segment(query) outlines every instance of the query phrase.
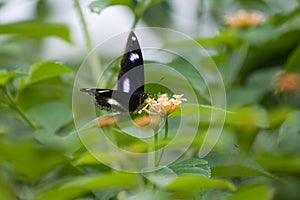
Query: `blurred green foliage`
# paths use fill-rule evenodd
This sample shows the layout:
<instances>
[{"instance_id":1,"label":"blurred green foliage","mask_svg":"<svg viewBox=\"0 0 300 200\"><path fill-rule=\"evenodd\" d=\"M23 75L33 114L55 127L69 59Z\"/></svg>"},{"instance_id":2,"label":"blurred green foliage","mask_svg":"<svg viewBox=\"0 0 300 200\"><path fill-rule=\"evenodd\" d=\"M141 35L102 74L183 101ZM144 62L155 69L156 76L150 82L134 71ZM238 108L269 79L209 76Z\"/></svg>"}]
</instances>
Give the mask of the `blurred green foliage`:
<instances>
[{"instance_id":1,"label":"blurred green foliage","mask_svg":"<svg viewBox=\"0 0 300 200\"><path fill-rule=\"evenodd\" d=\"M202 113L197 136L188 150L179 160L169 166L150 174L132 174L113 170L96 160L84 147L78 137L73 120L72 111L72 90L75 73L81 63L74 56L74 61L67 63L49 60L42 49L48 37L58 38L67 43L72 43L69 25L50 22L53 9L46 0L41 0L36 2L32 20L14 22L0 25L1 44L0 51L0 199L106 199L269 199L300 199L300 65L300 10L299 1L262 0L248 1L244 0L210 1L210 7L203 8L205 1L199 0L193 27L198 27L204 13L209 14L211 20L216 24L218 32L215 36L205 38L200 35L194 34L195 41L207 49L221 73L226 88L228 111L218 110L227 114L225 125L221 137L211 153L202 159L196 157L203 140L203 133L207 128L210 121L210 113L213 108L201 105L183 105L187 115L193 115L196 111ZM143 21L145 25L172 28L172 16L178 14L171 8L172 1L160 0L102 0L89 3L90 12L101 14L104 9L118 5L129 7L135 18L132 26L135 27L138 21ZM259 10L267 18L257 25L250 27L232 27L224 22L224 16L242 10ZM119 145L126 149L137 151L145 151L149 146L144 142L113 130ZM196 90L201 90L202 86L199 77L193 75L192 69L186 68L185 74ZM181 114L180 109L170 115L169 133L171 136L175 125ZM168 64L176 69L184 64L179 59L175 59ZM101 155L112 162L118 162L118 158L100 151ZM201 104L210 104L204 91ZM181 41L178 45L184 50L186 41ZM112 76L116 76L117 70L112 70ZM0 12L6 3L2 2L0 8ZM179 150L182 144L176 144ZM78 12L75 6L71 8Z\"/></svg>"}]
</instances>

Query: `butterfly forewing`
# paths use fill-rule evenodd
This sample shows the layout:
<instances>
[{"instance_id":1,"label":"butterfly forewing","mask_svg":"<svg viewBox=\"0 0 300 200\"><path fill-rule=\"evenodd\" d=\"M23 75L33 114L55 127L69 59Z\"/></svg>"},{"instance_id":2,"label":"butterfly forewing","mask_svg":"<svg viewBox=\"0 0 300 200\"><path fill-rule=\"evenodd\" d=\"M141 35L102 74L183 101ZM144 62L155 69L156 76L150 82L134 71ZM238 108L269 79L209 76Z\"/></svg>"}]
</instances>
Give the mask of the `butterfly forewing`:
<instances>
[{"instance_id":1,"label":"butterfly forewing","mask_svg":"<svg viewBox=\"0 0 300 200\"><path fill-rule=\"evenodd\" d=\"M122 58L121 63L121 68L118 77L118 90L121 91L128 93L140 92L144 92L144 73L143 58L142 54L138 40L136 36L133 32L131 32L128 38L126 47L125 52Z\"/></svg>"}]
</instances>

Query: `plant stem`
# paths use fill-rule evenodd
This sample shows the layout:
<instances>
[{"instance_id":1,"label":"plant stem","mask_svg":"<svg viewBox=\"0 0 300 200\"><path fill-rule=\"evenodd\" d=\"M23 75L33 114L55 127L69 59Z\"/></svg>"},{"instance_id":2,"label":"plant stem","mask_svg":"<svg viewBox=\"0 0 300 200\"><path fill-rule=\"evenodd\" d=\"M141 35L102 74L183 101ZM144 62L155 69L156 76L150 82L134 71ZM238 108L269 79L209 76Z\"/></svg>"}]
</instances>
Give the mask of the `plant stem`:
<instances>
[{"instance_id":1,"label":"plant stem","mask_svg":"<svg viewBox=\"0 0 300 200\"><path fill-rule=\"evenodd\" d=\"M169 130L168 125L169 127L168 122L168 117L166 117L165 126L165 134L164 139L167 139L168 137L168 128Z\"/></svg>"},{"instance_id":2,"label":"plant stem","mask_svg":"<svg viewBox=\"0 0 300 200\"><path fill-rule=\"evenodd\" d=\"M168 128L169 130L168 125L169 127L168 122L168 118L166 115L165 126L165 130L164 139L165 141L168 137ZM164 153L164 148L163 148L159 157L156 163L158 165L160 162Z\"/></svg>"},{"instance_id":3,"label":"plant stem","mask_svg":"<svg viewBox=\"0 0 300 200\"><path fill-rule=\"evenodd\" d=\"M132 30L136 27L138 20L137 16L134 15L134 21L132 26L131 29Z\"/></svg>"},{"instance_id":4,"label":"plant stem","mask_svg":"<svg viewBox=\"0 0 300 200\"><path fill-rule=\"evenodd\" d=\"M154 131L154 135L148 138L148 146L147 161L148 169L151 171L147 174L151 176L152 172L153 174L152 170L153 170L155 166L156 156L156 151L155 153L156 147L155 148L156 140L156 135L157 135L155 130L152 131ZM149 190L153 190L154 189L154 185L149 179L145 179L147 180L147 183L146 183Z\"/></svg>"},{"instance_id":5,"label":"plant stem","mask_svg":"<svg viewBox=\"0 0 300 200\"><path fill-rule=\"evenodd\" d=\"M79 1L80 0L74 0L75 4L75 6L77 9L78 14L80 18L81 23L83 30L85 39L88 49L88 51L91 53L89 54L90 58L89 61L91 66L90 69L92 70L91 74L96 76L94 76L95 83L98 79L97 74L99 74L99 70L101 69L101 62L99 58L93 52L93 46L92 41L90 35L88 31L87 24L84 17Z\"/></svg>"},{"instance_id":6,"label":"plant stem","mask_svg":"<svg viewBox=\"0 0 300 200\"><path fill-rule=\"evenodd\" d=\"M79 0L74 0L75 4L76 7L80 18L82 27L84 32L85 39L87 44L88 50L91 51L93 50L93 46L92 43L91 38L88 31L86 22L85 21L84 16L82 10L80 6Z\"/></svg>"},{"instance_id":7,"label":"plant stem","mask_svg":"<svg viewBox=\"0 0 300 200\"><path fill-rule=\"evenodd\" d=\"M152 2L152 0L145 0L143 1L138 1L138 5L136 7L134 11L134 21L132 26L131 29L132 31L135 28L140 18L141 18L145 11L146 10L148 9Z\"/></svg>"},{"instance_id":8,"label":"plant stem","mask_svg":"<svg viewBox=\"0 0 300 200\"><path fill-rule=\"evenodd\" d=\"M26 115L24 112L19 106L8 91L6 87L0 87L2 88L4 93L9 101L11 107L18 112L21 117L32 129L36 130L38 129L34 124Z\"/></svg>"},{"instance_id":9,"label":"plant stem","mask_svg":"<svg viewBox=\"0 0 300 200\"><path fill-rule=\"evenodd\" d=\"M156 132L154 136L154 147L155 155L154 162L154 166L157 167L159 163L158 157L158 153L157 148L158 150L157 146L158 148L158 132Z\"/></svg>"}]
</instances>

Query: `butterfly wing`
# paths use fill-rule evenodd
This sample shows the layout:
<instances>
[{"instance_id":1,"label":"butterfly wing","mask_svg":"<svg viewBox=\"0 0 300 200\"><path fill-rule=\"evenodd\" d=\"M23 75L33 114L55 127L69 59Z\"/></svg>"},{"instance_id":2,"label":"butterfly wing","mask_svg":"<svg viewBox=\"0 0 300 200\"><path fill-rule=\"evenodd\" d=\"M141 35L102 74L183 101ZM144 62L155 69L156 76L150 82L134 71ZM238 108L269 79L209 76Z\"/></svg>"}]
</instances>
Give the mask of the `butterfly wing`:
<instances>
[{"instance_id":1,"label":"butterfly wing","mask_svg":"<svg viewBox=\"0 0 300 200\"><path fill-rule=\"evenodd\" d=\"M123 98L123 101L130 98L130 94L122 93L121 93L118 95L117 96L118 91L114 90L105 89L91 88L83 88L79 90L82 92L84 92L94 97L93 102L95 105L97 107L102 110L112 111L123 112L127 111L126 106L122 105L124 104L118 100Z\"/></svg>"},{"instance_id":2,"label":"butterfly wing","mask_svg":"<svg viewBox=\"0 0 300 200\"><path fill-rule=\"evenodd\" d=\"M118 76L118 90L124 92L129 93L140 92L144 93L144 67L143 58L139 43L137 38L133 31L131 32L127 40L126 49L121 61L121 69Z\"/></svg>"},{"instance_id":3,"label":"butterfly wing","mask_svg":"<svg viewBox=\"0 0 300 200\"><path fill-rule=\"evenodd\" d=\"M148 96L147 94L140 92L136 92L132 94L123 92L116 90L103 89L93 88L83 88L79 90L88 94L94 97L93 103L100 109L109 111L126 112L126 111L133 112L137 109L137 107L143 103Z\"/></svg>"},{"instance_id":4,"label":"butterfly wing","mask_svg":"<svg viewBox=\"0 0 300 200\"><path fill-rule=\"evenodd\" d=\"M94 88L83 88L79 91L84 92L94 97L94 104L100 109L109 111L126 112L126 111L133 112L143 103L148 96L148 94L144 93L144 69L142 53L140 47L139 43L135 34L131 32L128 38L125 52L122 58L121 63L121 68L118 77L118 83L117 90L102 89Z\"/></svg>"}]
</instances>

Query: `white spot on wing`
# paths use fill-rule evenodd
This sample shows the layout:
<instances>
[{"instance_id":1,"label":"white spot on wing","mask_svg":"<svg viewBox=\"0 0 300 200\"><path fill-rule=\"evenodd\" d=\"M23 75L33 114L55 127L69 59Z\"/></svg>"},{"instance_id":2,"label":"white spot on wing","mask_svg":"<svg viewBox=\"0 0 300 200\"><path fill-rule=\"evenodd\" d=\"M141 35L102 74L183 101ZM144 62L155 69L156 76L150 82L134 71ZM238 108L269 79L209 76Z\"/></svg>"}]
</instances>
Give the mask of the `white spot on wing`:
<instances>
[{"instance_id":1,"label":"white spot on wing","mask_svg":"<svg viewBox=\"0 0 300 200\"><path fill-rule=\"evenodd\" d=\"M127 78L124 78L123 83L122 87L123 85L122 91L125 92L129 93L130 91L130 82L129 78L125 77Z\"/></svg>"},{"instance_id":2,"label":"white spot on wing","mask_svg":"<svg viewBox=\"0 0 300 200\"><path fill-rule=\"evenodd\" d=\"M97 93L103 93L111 91L109 90L101 90L97 91Z\"/></svg>"},{"instance_id":3,"label":"white spot on wing","mask_svg":"<svg viewBox=\"0 0 300 200\"><path fill-rule=\"evenodd\" d=\"M129 57L130 61L134 62L135 60L139 59L139 55L136 53L131 53Z\"/></svg>"},{"instance_id":4,"label":"white spot on wing","mask_svg":"<svg viewBox=\"0 0 300 200\"><path fill-rule=\"evenodd\" d=\"M108 101L107 102L112 105L115 105L120 106L119 102L115 101L117 100L112 99L108 99Z\"/></svg>"},{"instance_id":5,"label":"white spot on wing","mask_svg":"<svg viewBox=\"0 0 300 200\"><path fill-rule=\"evenodd\" d=\"M134 36L132 36L132 40L135 41L137 38Z\"/></svg>"}]
</instances>

